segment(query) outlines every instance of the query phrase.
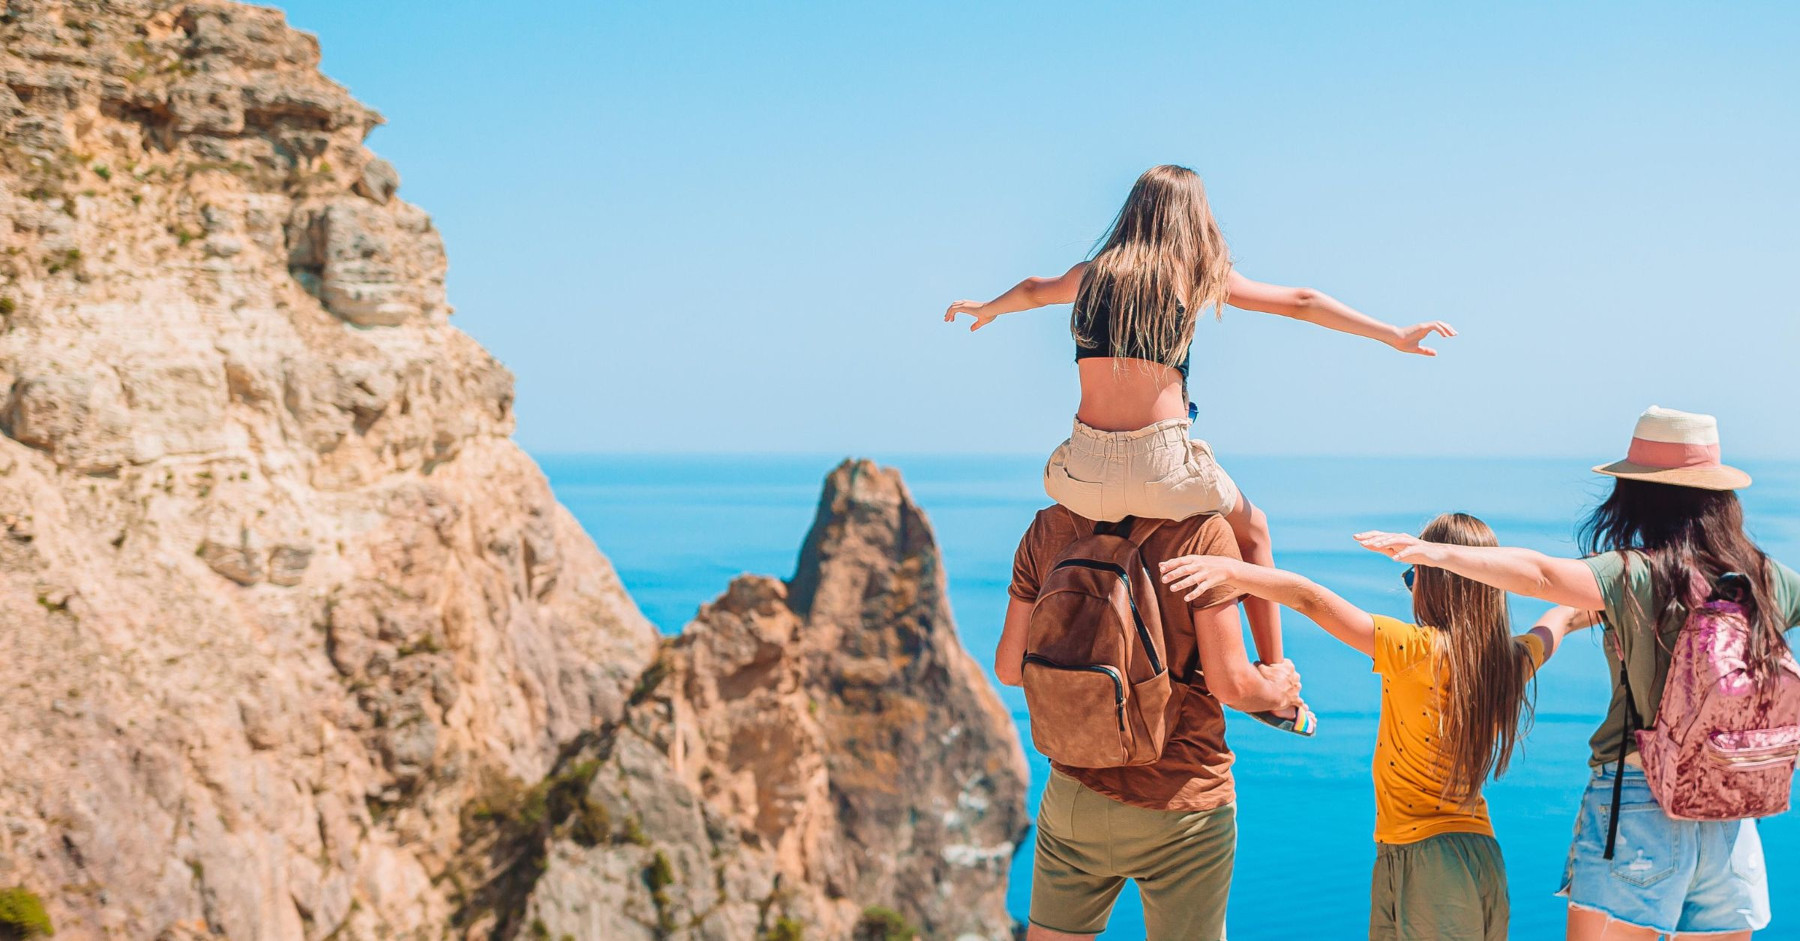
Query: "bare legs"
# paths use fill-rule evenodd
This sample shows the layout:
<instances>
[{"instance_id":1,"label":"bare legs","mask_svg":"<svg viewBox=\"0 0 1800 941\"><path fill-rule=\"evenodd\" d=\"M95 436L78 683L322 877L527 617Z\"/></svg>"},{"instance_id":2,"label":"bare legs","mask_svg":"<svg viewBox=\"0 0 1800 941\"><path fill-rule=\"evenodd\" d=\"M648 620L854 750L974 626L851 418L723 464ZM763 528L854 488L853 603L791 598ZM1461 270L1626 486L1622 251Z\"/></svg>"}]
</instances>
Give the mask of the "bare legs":
<instances>
[{"instance_id":1,"label":"bare legs","mask_svg":"<svg viewBox=\"0 0 1800 941\"><path fill-rule=\"evenodd\" d=\"M1273 568L1272 542L1266 515L1252 503L1240 489L1236 506L1225 518L1232 528L1243 561ZM1260 662L1274 664L1283 661L1280 622L1280 606L1274 601L1248 596L1241 601ZM1299 707L1290 707L1272 713L1285 719L1290 719L1299 715Z\"/></svg>"},{"instance_id":2,"label":"bare legs","mask_svg":"<svg viewBox=\"0 0 1800 941\"><path fill-rule=\"evenodd\" d=\"M1568 941L1655 941L1665 936L1652 929L1626 924L1613 919L1605 913L1581 908L1571 905L1568 909L1566 935ZM1751 941L1751 932L1747 930L1728 934L1711 934L1703 935L1679 934L1667 936L1676 940L1705 937L1711 941Z\"/></svg>"},{"instance_id":3,"label":"bare legs","mask_svg":"<svg viewBox=\"0 0 1800 941\"><path fill-rule=\"evenodd\" d=\"M1240 491L1237 505L1225 518L1232 528L1243 561L1273 568L1272 541L1266 515ZM1285 659L1282 650L1279 605L1272 601L1247 596L1242 602L1258 658L1263 662L1273 664Z\"/></svg>"},{"instance_id":4,"label":"bare legs","mask_svg":"<svg viewBox=\"0 0 1800 941\"><path fill-rule=\"evenodd\" d=\"M1032 923L1028 928L1026 937L1028 941L1090 941L1097 935L1089 934L1071 934L1053 930Z\"/></svg>"}]
</instances>

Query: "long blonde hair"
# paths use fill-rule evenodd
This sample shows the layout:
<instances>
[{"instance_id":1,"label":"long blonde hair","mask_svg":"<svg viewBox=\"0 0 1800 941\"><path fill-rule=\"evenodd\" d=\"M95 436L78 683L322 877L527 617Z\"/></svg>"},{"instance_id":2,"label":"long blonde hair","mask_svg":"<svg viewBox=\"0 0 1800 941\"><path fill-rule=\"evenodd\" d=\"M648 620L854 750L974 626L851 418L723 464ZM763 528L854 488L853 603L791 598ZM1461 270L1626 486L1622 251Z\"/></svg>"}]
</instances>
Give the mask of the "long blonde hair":
<instances>
[{"instance_id":1,"label":"long blonde hair","mask_svg":"<svg viewBox=\"0 0 1800 941\"><path fill-rule=\"evenodd\" d=\"M1109 321L1112 356L1147 360L1173 366L1180 361L1192 339L1199 312L1210 305L1219 313L1227 297L1231 265L1227 246L1210 209L1201 178L1189 168L1163 164L1145 171L1136 181L1083 278L1070 327L1079 345L1091 348L1101 346L1096 321Z\"/></svg>"},{"instance_id":2,"label":"long blonde hair","mask_svg":"<svg viewBox=\"0 0 1800 941\"><path fill-rule=\"evenodd\" d=\"M1524 649L1513 642L1505 592L1435 567L1416 567L1413 585L1413 605L1416 622L1435 628L1442 705L1440 735L1449 769L1445 797L1471 805L1490 774L1497 777L1505 773L1519 734L1531 724L1535 686ZM1498 546L1492 529L1473 516L1454 512L1436 517L1420 533L1421 540L1460 546Z\"/></svg>"}]
</instances>

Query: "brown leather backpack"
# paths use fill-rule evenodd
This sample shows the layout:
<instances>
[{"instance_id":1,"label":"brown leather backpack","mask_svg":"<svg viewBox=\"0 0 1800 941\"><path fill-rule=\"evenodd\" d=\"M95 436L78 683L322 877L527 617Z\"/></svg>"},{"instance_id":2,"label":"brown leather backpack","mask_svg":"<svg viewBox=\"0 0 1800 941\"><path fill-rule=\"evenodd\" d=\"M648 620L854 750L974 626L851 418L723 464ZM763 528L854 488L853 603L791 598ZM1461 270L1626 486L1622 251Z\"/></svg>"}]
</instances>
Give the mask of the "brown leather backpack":
<instances>
[{"instance_id":1,"label":"brown leather backpack","mask_svg":"<svg viewBox=\"0 0 1800 941\"><path fill-rule=\"evenodd\" d=\"M1172 692L1155 581L1142 560L1141 546L1162 521L1127 518L1116 524L1096 524L1094 534L1077 539L1061 552L1042 583L1027 628L1023 678L1034 746L1052 760L1072 767L1099 768L1147 764L1159 759L1173 720Z\"/></svg>"}]
</instances>

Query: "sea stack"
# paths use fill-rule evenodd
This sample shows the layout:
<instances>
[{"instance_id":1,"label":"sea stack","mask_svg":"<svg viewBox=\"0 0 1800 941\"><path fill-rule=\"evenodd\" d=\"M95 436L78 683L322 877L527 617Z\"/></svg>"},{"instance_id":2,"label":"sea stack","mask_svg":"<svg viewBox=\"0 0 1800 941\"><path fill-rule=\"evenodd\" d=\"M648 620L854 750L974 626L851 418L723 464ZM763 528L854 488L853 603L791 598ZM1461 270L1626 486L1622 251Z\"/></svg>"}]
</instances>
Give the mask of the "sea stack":
<instances>
[{"instance_id":1,"label":"sea stack","mask_svg":"<svg viewBox=\"0 0 1800 941\"><path fill-rule=\"evenodd\" d=\"M1027 827L1024 804L1027 775L1016 727L955 635L933 532L895 470L847 461L830 474L797 571L790 582L743 575L669 643L636 692L624 723L567 757L561 767L590 779L585 805L569 806L570 831L552 840L539 878L517 919L578 938L893 938L875 926L904 921L929 938L1011 938L1011 922L1004 905L1007 870ZM578 833L583 810L616 826L623 816L628 839L597 840Z\"/></svg>"}]
</instances>

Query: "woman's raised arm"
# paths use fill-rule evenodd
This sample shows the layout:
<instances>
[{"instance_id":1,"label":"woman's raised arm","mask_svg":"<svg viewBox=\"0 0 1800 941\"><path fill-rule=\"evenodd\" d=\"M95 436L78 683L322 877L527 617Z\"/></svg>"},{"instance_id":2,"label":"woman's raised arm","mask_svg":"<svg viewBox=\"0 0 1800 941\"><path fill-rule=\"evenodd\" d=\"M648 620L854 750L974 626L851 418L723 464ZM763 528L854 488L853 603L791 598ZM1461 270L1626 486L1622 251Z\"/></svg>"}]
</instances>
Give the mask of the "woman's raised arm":
<instances>
[{"instance_id":1,"label":"woman's raised arm","mask_svg":"<svg viewBox=\"0 0 1800 941\"><path fill-rule=\"evenodd\" d=\"M994 299L985 303L971 300L960 300L950 305L944 316L944 322L953 322L958 314L967 314L975 318L969 330L978 330L1003 314L1023 311L1051 305L1073 303L1079 293L1081 282L1089 263L1084 261L1076 264L1061 276L1027 278Z\"/></svg>"},{"instance_id":2,"label":"woman's raised arm","mask_svg":"<svg viewBox=\"0 0 1800 941\"><path fill-rule=\"evenodd\" d=\"M1397 561L1440 568L1505 591L1583 610L1602 610L1605 601L1598 581L1590 567L1580 560L1553 557L1531 550L1507 547L1469 547L1427 542L1406 534L1371 531L1357 534L1354 538L1365 548L1384 554Z\"/></svg>"}]
</instances>

